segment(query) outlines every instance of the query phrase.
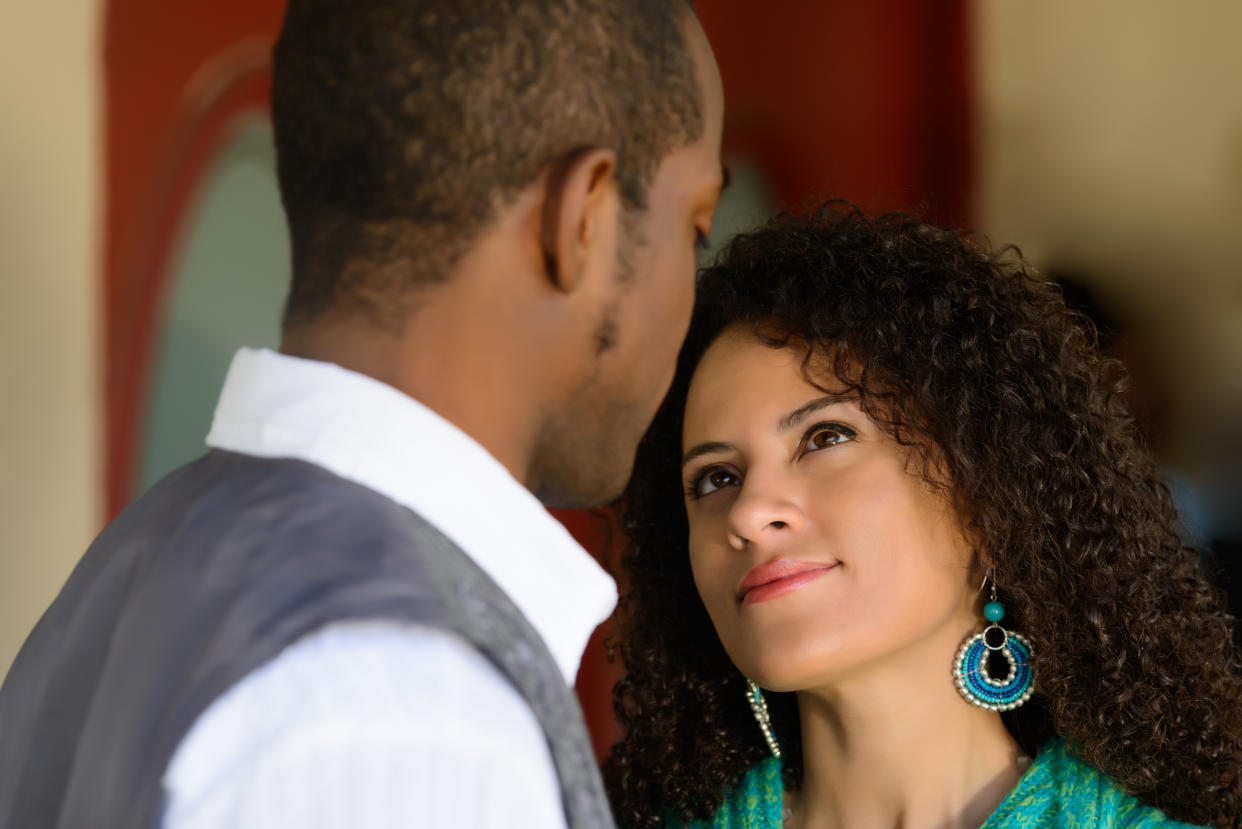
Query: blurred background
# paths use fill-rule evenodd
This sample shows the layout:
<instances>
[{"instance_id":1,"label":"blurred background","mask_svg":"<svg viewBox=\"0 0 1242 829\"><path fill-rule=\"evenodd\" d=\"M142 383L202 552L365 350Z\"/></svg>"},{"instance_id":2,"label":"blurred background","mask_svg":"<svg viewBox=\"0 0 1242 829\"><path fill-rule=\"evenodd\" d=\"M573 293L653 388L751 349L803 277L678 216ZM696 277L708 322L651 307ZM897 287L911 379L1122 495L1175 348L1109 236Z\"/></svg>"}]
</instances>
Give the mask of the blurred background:
<instances>
[{"instance_id":1,"label":"blurred background","mask_svg":"<svg viewBox=\"0 0 1242 829\"><path fill-rule=\"evenodd\" d=\"M1128 362L1135 378L1131 399L1186 517L1186 533L1216 550L1226 579L1242 553L1242 54L1242 4L1229 0L1177 4L1152 0L875 0L871 2L696 0L721 66L727 99L725 151L734 179L713 231L713 244L781 209L839 196L871 209L901 208L1019 245L1040 269L1065 281L1071 302L1096 318L1109 349ZM282 14L281 0L44 0L0 9L0 651L0 675L93 536L119 509L163 473L199 454L228 360L238 345L274 346L289 267L266 105L268 53ZM584 663L579 687L599 748L614 738L607 695L617 668L607 665L599 632ZM602 551L607 532L588 515L559 516L590 546Z\"/></svg>"}]
</instances>

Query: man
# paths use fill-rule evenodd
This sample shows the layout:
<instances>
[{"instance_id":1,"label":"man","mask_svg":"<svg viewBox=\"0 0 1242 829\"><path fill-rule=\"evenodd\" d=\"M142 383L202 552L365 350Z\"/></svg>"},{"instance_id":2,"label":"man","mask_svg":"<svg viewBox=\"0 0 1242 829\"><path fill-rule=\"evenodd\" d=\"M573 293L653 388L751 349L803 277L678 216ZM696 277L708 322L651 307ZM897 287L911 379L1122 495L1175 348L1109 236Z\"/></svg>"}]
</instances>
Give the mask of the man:
<instances>
[{"instance_id":1,"label":"man","mask_svg":"<svg viewBox=\"0 0 1242 829\"><path fill-rule=\"evenodd\" d=\"M274 53L273 108L280 182L292 239L293 275L280 354L242 349L234 360L216 413L207 455L158 483L101 534L26 644L0 693L0 827L80 827L609 825L610 820L571 685L587 636L614 606L615 587L542 507L598 505L619 493L628 478L633 450L667 387L692 304L695 241L708 233L720 189L721 89L711 51L686 0L366 0L292 0Z\"/></svg>"}]
</instances>

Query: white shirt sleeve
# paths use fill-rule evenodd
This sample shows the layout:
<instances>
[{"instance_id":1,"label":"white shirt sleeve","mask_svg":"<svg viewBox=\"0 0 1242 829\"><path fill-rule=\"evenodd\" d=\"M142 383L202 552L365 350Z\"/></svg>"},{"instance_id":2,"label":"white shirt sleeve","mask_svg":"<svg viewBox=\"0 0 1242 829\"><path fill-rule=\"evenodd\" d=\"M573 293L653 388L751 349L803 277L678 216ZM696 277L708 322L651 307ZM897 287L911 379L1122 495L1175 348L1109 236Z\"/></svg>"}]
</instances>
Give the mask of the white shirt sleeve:
<instances>
[{"instance_id":1,"label":"white shirt sleeve","mask_svg":"<svg viewBox=\"0 0 1242 829\"><path fill-rule=\"evenodd\" d=\"M489 661L455 635L424 627L375 621L338 623L308 636L241 681L202 714L176 750L163 779L168 797L163 829L319 827L374 829L401 827L565 827L558 780L542 729L520 695Z\"/></svg>"}]
</instances>

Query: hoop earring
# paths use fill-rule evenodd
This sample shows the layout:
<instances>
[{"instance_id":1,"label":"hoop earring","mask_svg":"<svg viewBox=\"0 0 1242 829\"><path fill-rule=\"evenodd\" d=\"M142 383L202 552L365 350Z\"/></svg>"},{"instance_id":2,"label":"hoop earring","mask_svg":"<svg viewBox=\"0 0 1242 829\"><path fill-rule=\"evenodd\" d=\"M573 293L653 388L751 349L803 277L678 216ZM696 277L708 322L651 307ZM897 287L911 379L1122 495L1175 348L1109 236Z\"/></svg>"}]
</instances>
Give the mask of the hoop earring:
<instances>
[{"instance_id":1,"label":"hoop earring","mask_svg":"<svg viewBox=\"0 0 1242 829\"><path fill-rule=\"evenodd\" d=\"M766 742L773 756L778 759L782 758L781 750L773 732L768 708L761 689L754 681L746 678L747 685L746 696L753 714L762 732Z\"/></svg>"},{"instance_id":2,"label":"hoop earring","mask_svg":"<svg viewBox=\"0 0 1242 829\"><path fill-rule=\"evenodd\" d=\"M996 584L992 578L990 601L984 607L984 617L991 623L982 632L969 637L963 642L955 660L953 674L956 686L964 698L973 705L991 711L1010 711L1023 705L1033 695L1032 645L1024 636L1007 630L999 625L1005 614L1004 607L997 599ZM991 652L999 652L1008 662L1008 674L1002 678L993 678L988 671L988 657Z\"/></svg>"}]
</instances>

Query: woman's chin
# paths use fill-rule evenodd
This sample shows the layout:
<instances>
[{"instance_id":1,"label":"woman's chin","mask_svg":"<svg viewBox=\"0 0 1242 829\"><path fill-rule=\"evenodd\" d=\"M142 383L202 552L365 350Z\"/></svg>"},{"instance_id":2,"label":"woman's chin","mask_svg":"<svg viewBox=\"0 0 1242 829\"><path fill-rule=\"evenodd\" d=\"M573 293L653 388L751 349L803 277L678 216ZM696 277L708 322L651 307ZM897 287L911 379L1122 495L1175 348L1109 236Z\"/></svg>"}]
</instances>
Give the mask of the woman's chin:
<instances>
[{"instance_id":1,"label":"woman's chin","mask_svg":"<svg viewBox=\"0 0 1242 829\"><path fill-rule=\"evenodd\" d=\"M769 649L761 658L746 660L750 670L743 669L743 673L765 689L776 692L792 692L829 687L844 673L848 672L848 661L837 655L783 653L776 655Z\"/></svg>"}]
</instances>

